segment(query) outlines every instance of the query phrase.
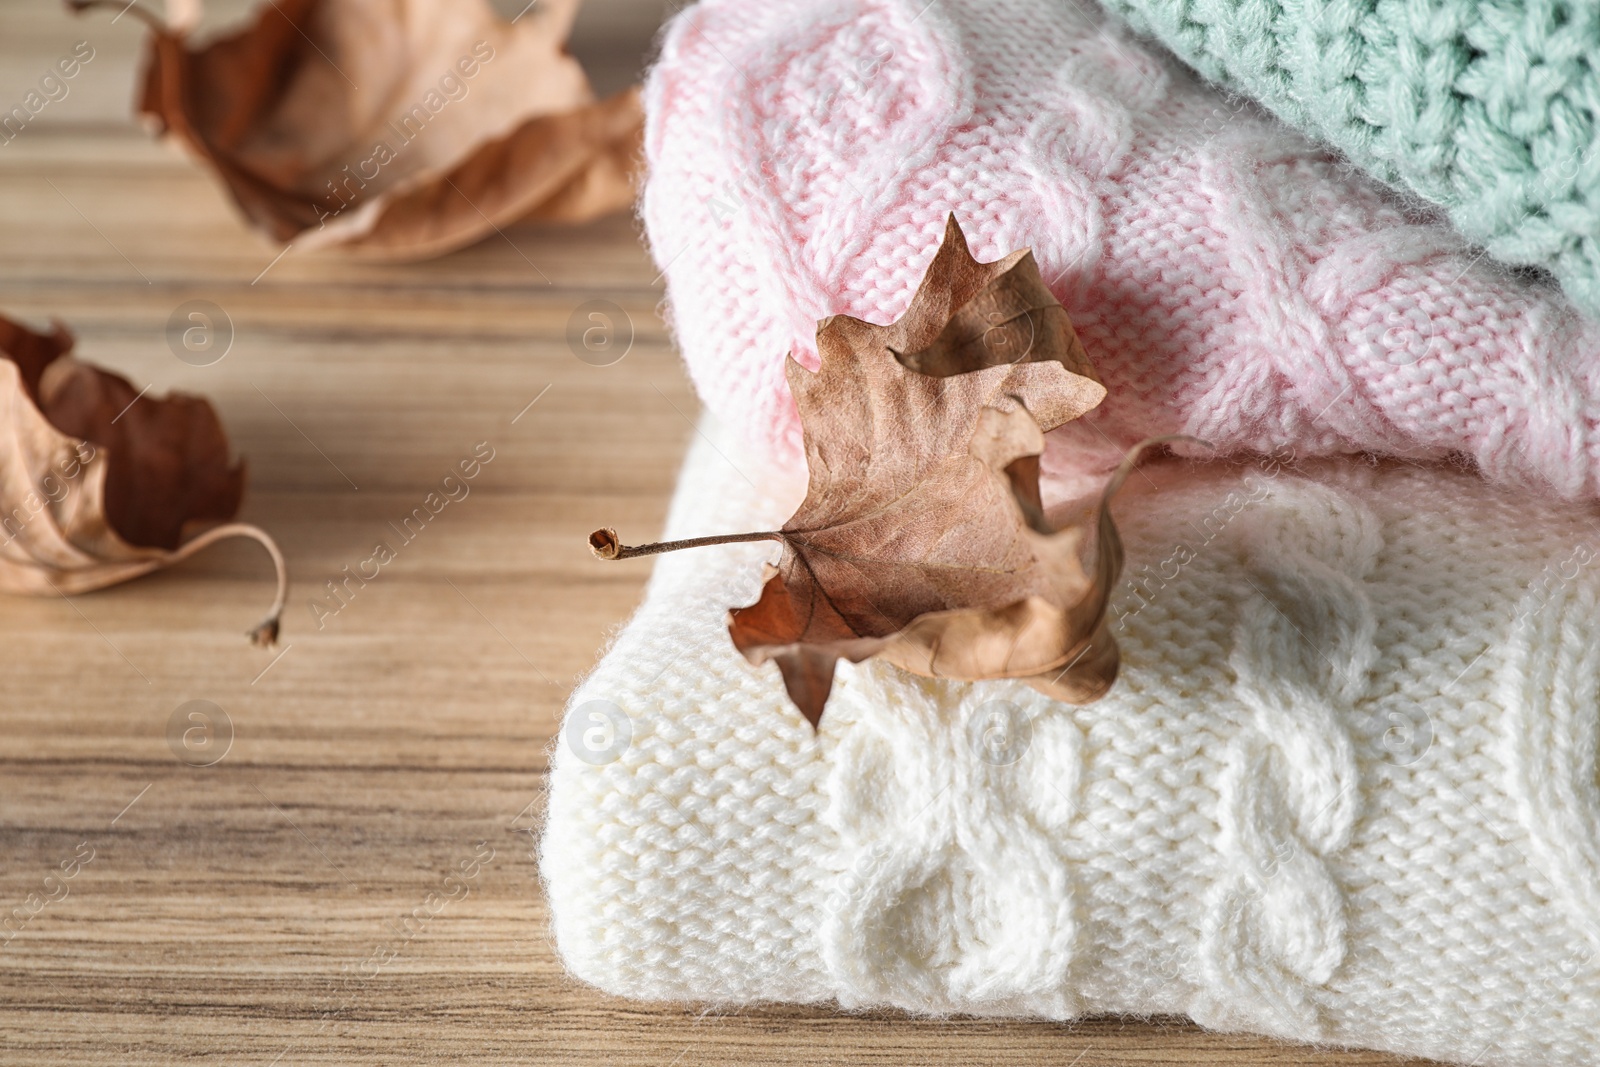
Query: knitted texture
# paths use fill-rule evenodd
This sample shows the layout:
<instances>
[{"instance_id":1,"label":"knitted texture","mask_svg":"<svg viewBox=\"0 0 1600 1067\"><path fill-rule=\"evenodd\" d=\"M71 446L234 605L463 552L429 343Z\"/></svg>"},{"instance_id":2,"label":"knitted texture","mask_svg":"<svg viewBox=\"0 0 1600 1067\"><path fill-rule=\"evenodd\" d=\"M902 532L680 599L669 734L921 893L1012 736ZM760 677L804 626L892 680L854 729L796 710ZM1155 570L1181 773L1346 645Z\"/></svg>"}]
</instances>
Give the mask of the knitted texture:
<instances>
[{"instance_id":1,"label":"knitted texture","mask_svg":"<svg viewBox=\"0 0 1600 1067\"><path fill-rule=\"evenodd\" d=\"M1109 697L1081 709L1051 701L1021 683L929 681L881 664L843 665L818 737L787 702L775 668L746 665L726 637L725 608L754 600L772 546L747 544L680 553L658 563L643 607L573 698L554 759L541 860L559 950L575 975L616 994L724 1004L779 1000L1059 1019L1090 1012L1187 1013L1205 1025L1473 1063L1549 1067L1600 1063L1600 801L1595 784L1600 654L1590 630L1600 604L1600 560L1592 518L1571 506L1515 497L1460 472L1324 460L1303 465L1155 465L1116 506L1132 568L1113 605L1124 671ZM773 527L804 488L710 439L694 445L670 516L668 537Z\"/></svg>"},{"instance_id":2,"label":"knitted texture","mask_svg":"<svg viewBox=\"0 0 1600 1067\"><path fill-rule=\"evenodd\" d=\"M1541 267L1553 273L1573 300L1592 314L1600 314L1600 10L1593 0L1105 0L1105 6L1159 39L1213 81L1247 94L1290 123L1327 142L1380 178L1445 208L1458 228L1504 263Z\"/></svg>"},{"instance_id":3,"label":"knitted texture","mask_svg":"<svg viewBox=\"0 0 1600 1067\"><path fill-rule=\"evenodd\" d=\"M1093 416L1053 434L1046 467L1107 466L1130 444L1150 434L1189 433L1211 441L1223 453L1291 447L1302 456L1368 451L1426 461L1465 456L1497 483L1543 487L1570 499L1600 497L1600 324L1576 314L1554 286L1511 275L1475 251L1446 223L1409 214L1385 189L1245 103L1227 100L1093 11L1058 0L708 0L673 20L646 88L648 177L641 206L653 252L666 277L673 330L703 400L744 441L797 461L800 430L782 370L788 352L814 369L816 320L840 312L885 324L904 312L953 210L980 260L1032 246L1047 282L1068 311L1111 396Z\"/></svg>"}]
</instances>

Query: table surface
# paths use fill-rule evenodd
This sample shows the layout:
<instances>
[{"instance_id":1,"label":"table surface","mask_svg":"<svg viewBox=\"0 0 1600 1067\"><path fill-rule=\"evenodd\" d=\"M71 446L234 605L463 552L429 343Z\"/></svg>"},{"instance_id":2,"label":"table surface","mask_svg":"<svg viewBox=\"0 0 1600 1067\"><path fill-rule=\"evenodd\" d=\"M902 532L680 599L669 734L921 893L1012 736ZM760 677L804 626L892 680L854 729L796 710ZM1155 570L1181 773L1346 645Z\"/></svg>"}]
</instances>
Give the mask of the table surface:
<instances>
[{"instance_id":1,"label":"table surface","mask_svg":"<svg viewBox=\"0 0 1600 1067\"><path fill-rule=\"evenodd\" d=\"M72 856L93 856L0 950L0 1062L161 1065L201 1058L253 1064L450 1062L654 1063L1380 1064L1397 1060L1204 1033L1180 1020L1089 1019L1073 1026L916 1018L781 1007L722 1012L622 1002L565 977L552 946L534 858L548 748L566 695L637 601L650 563L596 564L584 536L600 524L644 534L658 528L698 410L657 311L662 288L628 217L575 229L523 228L422 265L375 265L275 250L246 231L209 177L173 149L153 143L127 116L141 34L133 19L72 19L51 3L0 2L0 111L22 98L51 62L87 38L96 58L0 155L0 311L40 324L59 316L79 334L79 354L158 392L179 388L212 398L251 474L243 516L279 538L294 580L279 649L256 650L242 637L272 596L266 557L251 543L224 544L170 571L92 596L7 600L0 615L0 911L22 906ZM481 441L494 451L479 477L338 612L316 620L309 606L346 565L355 566ZM175 359L165 336L169 314L187 299L212 300L232 319L234 343L221 362L198 368ZM602 368L575 359L565 335L576 306L596 298L625 308L635 337L624 360ZM231 723L232 747L209 768L182 763L168 733L176 709L191 699L214 702ZM628 21L627 32L579 27L614 78L635 69L660 11L610 2L600 14ZM405 919L475 856L477 876L426 923Z\"/></svg>"}]
</instances>

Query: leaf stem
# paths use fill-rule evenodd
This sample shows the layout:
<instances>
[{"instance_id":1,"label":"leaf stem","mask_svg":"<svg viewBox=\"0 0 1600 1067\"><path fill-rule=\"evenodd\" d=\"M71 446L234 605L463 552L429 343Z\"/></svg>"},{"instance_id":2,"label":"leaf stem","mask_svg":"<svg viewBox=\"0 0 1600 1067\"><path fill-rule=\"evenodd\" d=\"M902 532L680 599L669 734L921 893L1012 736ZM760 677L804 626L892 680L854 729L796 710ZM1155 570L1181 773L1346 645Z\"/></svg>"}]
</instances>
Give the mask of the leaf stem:
<instances>
[{"instance_id":1,"label":"leaf stem","mask_svg":"<svg viewBox=\"0 0 1600 1067\"><path fill-rule=\"evenodd\" d=\"M598 558L609 560L627 559L692 548L766 540L784 541L785 536L782 532L768 531L709 536L631 546L621 544L614 529L604 528L592 533L589 538L590 548Z\"/></svg>"},{"instance_id":2,"label":"leaf stem","mask_svg":"<svg viewBox=\"0 0 1600 1067\"><path fill-rule=\"evenodd\" d=\"M219 541L233 537L247 537L257 541L265 547L274 564L277 580L276 598L268 614L248 634L254 644L269 647L276 643L281 615L286 605L288 582L286 563L281 551L272 537L259 527L243 523L229 523L209 529L183 544L173 552L169 562L177 562L193 555Z\"/></svg>"}]
</instances>

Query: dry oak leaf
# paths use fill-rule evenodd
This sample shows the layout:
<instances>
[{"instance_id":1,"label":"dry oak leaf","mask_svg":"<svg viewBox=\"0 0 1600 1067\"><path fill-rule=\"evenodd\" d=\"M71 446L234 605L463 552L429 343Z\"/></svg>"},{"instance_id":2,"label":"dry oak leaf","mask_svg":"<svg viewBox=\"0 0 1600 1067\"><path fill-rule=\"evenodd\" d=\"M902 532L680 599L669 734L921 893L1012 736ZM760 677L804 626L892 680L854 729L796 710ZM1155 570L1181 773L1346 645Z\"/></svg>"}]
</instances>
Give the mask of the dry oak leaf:
<instances>
[{"instance_id":1,"label":"dry oak leaf","mask_svg":"<svg viewBox=\"0 0 1600 1067\"><path fill-rule=\"evenodd\" d=\"M11 593L72 595L106 587L170 566L223 538L250 536L267 547L278 574L277 598L268 616L249 633L258 645L274 643L288 588L283 556L271 538L255 526L228 522L239 509L245 478L244 464L230 464L228 442L215 412L206 400L180 393L157 399L139 393L123 378L70 357L74 336L60 323L43 335L0 315L0 443L0 590ZM185 541L184 536L201 527L210 527Z\"/></svg>"},{"instance_id":2,"label":"dry oak leaf","mask_svg":"<svg viewBox=\"0 0 1600 1067\"><path fill-rule=\"evenodd\" d=\"M1115 679L1119 655L1105 624L1106 603L1123 564L1120 540L1103 504L1097 518L1092 573L1081 565L1089 525L1052 529L1039 506L1038 462L1044 432L1091 411L1105 396L1062 308L1043 283L1031 253L1023 249L989 264L974 261L954 217L905 317L886 327L839 315L819 324L817 373L789 360L788 378L802 421L809 476L807 497L781 530L628 548L608 529L591 534L591 548L603 558L620 558L680 547L768 538L782 542L783 552L756 603L729 613L733 644L753 663L777 661L790 697L813 726L819 724L837 662L877 656L920 675L963 679L1022 678L1060 699L1080 704L1102 697ZM1132 455L1106 490L1107 501L1133 463Z\"/></svg>"},{"instance_id":3,"label":"dry oak leaf","mask_svg":"<svg viewBox=\"0 0 1600 1067\"><path fill-rule=\"evenodd\" d=\"M485 0L267 0L246 27L191 49L188 30L198 19L198 0L181 6L167 25L137 5L132 9L151 25L139 109L160 132L171 134L217 173L250 223L273 240L397 260L426 258L462 247L522 219L580 222L629 206L642 139L642 108L637 87L597 103L581 66L563 48L579 0L542 0L513 21L502 19ZM124 0L66 0L72 8L125 7Z\"/></svg>"}]
</instances>

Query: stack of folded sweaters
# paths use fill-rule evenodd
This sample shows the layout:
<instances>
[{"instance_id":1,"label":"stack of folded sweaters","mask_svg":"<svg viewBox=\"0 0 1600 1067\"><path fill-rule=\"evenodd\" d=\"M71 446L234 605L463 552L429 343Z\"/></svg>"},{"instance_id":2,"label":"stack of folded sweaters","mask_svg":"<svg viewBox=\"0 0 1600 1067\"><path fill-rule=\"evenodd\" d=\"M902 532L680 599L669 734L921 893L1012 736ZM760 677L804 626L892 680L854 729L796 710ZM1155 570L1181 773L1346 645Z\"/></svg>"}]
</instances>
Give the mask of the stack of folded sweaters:
<instances>
[{"instance_id":1,"label":"stack of folded sweaters","mask_svg":"<svg viewBox=\"0 0 1600 1067\"><path fill-rule=\"evenodd\" d=\"M667 281L671 324L711 417L682 474L667 536L774 528L805 492L799 426L783 375L787 354L815 368L815 322L836 312L887 323L904 312L953 211L980 261L1030 246L1109 392L1099 409L1049 435L1045 502L1101 475L1139 438L1184 432L1214 443L1218 460L1155 465L1115 505L1130 564L1111 608L1123 669L1109 697L1081 708L1054 702L1019 683L930 680L876 662L842 666L819 735L789 705L774 667L749 667L727 640L725 609L755 600L771 544L740 544L662 558L640 611L575 695L554 762L542 861L558 946L575 975L621 995L727 1004L779 1000L1061 1020L1089 1012L1185 1013L1205 1025L1487 1065L1600 1064L1600 320L1596 268L1600 14L1562 0L1111 0L1133 29L1074 0L707 0L674 19L647 87L645 224Z\"/></svg>"}]
</instances>

